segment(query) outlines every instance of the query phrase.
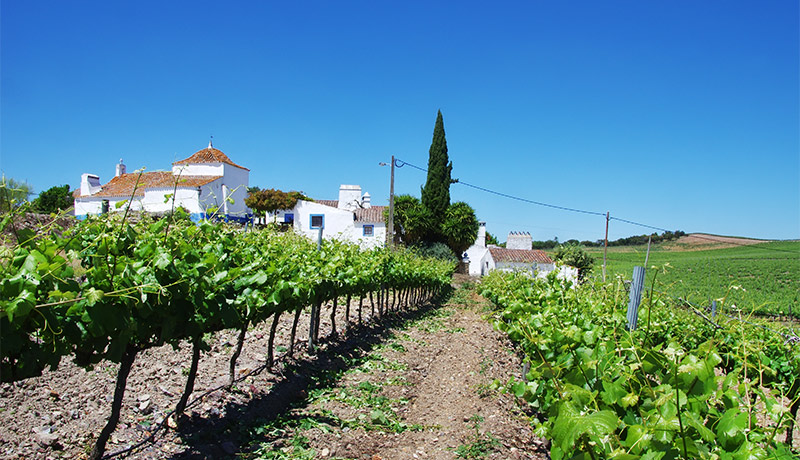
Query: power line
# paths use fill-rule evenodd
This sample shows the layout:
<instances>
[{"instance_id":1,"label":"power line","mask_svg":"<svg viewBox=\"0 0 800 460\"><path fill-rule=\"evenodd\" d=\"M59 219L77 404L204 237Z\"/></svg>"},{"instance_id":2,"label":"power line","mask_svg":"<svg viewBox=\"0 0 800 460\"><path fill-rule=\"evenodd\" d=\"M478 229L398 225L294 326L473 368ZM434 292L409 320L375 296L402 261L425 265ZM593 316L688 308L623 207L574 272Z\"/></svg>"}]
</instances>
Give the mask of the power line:
<instances>
[{"instance_id":1,"label":"power line","mask_svg":"<svg viewBox=\"0 0 800 460\"><path fill-rule=\"evenodd\" d=\"M561 206L528 199L468 183L464 182L460 180L456 180L455 184L460 184L474 189L506 198L535 205L572 212L606 217L606 213L599 212ZM670 232L670 230L626 219L610 216L609 219L636 226L664 232ZM395 165L398 169L407 166L427 173L427 169L421 167L402 160L395 157ZM751 246L751 244L745 243L739 243L731 241L721 242L717 239L702 236L694 233L693 237L719 243L730 244L736 246ZM800 254L800 252L784 249L759 246L758 249L779 252L795 254Z\"/></svg>"},{"instance_id":2,"label":"power line","mask_svg":"<svg viewBox=\"0 0 800 460\"><path fill-rule=\"evenodd\" d=\"M459 184L502 197L537 205L556 209L592 215L605 216L605 213L584 210L545 203L516 196L493 190L458 180L454 183ZM398 168L407 165L424 172L428 171L425 169L407 162L398 159L395 161L402 163L397 165Z\"/></svg>"}]
</instances>

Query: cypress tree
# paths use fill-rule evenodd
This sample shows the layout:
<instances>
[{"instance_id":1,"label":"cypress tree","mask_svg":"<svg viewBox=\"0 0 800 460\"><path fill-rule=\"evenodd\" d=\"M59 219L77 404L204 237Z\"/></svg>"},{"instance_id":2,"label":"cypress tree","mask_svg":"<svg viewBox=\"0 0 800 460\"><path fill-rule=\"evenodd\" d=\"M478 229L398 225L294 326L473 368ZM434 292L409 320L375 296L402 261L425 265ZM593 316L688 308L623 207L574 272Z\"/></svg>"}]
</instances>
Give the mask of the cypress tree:
<instances>
[{"instance_id":1,"label":"cypress tree","mask_svg":"<svg viewBox=\"0 0 800 460\"><path fill-rule=\"evenodd\" d=\"M421 202L437 220L443 220L450 203L449 186L454 182L451 178L452 162L449 161L442 115L439 110L437 117L433 134L433 138L429 153L428 170L426 183L421 192Z\"/></svg>"}]
</instances>

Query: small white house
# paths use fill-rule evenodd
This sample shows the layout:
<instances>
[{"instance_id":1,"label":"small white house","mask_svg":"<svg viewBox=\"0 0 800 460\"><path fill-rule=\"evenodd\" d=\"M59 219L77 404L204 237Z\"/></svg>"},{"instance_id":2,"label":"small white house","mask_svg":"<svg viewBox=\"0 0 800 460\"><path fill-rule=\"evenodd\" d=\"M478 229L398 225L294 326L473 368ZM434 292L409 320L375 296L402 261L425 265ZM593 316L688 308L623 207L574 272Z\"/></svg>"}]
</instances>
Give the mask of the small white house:
<instances>
[{"instance_id":1,"label":"small white house","mask_svg":"<svg viewBox=\"0 0 800 460\"><path fill-rule=\"evenodd\" d=\"M480 222L478 237L475 242L466 252L466 256L469 262L469 275L482 276L493 270L516 271L529 271L539 277L545 277L551 272L557 269L559 278L573 281L577 280L577 269L572 267L557 265L544 251L532 249L532 238L529 232L510 232L506 242L506 248L485 244L486 232L485 222Z\"/></svg>"},{"instance_id":2,"label":"small white house","mask_svg":"<svg viewBox=\"0 0 800 460\"><path fill-rule=\"evenodd\" d=\"M323 238L332 239L357 243L363 248L384 247L386 240L386 225L383 214L387 206L372 206L370 193L362 193L360 185L341 185L339 191L339 200L331 200L299 201L292 210L277 212L277 221L292 225L295 231L304 235L313 240L317 240L321 230Z\"/></svg>"},{"instance_id":3,"label":"small white house","mask_svg":"<svg viewBox=\"0 0 800 460\"><path fill-rule=\"evenodd\" d=\"M469 274L475 276L482 276L488 273L488 263L489 251L486 244L486 222L479 222L479 231L475 243L466 250L465 257L469 264Z\"/></svg>"},{"instance_id":4,"label":"small white house","mask_svg":"<svg viewBox=\"0 0 800 460\"><path fill-rule=\"evenodd\" d=\"M208 147L198 151L186 159L174 162L170 171L138 172L128 173L121 159L116 168L116 175L107 183L101 186L99 176L86 173L82 175L80 188L73 193L75 214L79 219L89 214L100 214L105 206L110 212L124 210L129 202L132 210L160 213L167 212L176 207L182 207L188 210L194 221L213 215L230 220L243 220L249 218L250 213L244 202L249 181L249 169L239 166L209 142Z\"/></svg>"}]
</instances>

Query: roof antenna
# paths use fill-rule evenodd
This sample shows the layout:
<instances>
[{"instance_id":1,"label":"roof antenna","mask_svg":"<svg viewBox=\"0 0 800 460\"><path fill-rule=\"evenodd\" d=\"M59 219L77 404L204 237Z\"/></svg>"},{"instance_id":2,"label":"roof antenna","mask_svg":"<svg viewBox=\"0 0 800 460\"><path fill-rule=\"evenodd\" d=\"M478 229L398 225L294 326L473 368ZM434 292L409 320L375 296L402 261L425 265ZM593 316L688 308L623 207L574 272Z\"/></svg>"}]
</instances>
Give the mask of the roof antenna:
<instances>
[{"instance_id":1,"label":"roof antenna","mask_svg":"<svg viewBox=\"0 0 800 460\"><path fill-rule=\"evenodd\" d=\"M210 138L209 142L208 149L212 149L213 147L212 143L213 139L213 135L211 135Z\"/></svg>"}]
</instances>

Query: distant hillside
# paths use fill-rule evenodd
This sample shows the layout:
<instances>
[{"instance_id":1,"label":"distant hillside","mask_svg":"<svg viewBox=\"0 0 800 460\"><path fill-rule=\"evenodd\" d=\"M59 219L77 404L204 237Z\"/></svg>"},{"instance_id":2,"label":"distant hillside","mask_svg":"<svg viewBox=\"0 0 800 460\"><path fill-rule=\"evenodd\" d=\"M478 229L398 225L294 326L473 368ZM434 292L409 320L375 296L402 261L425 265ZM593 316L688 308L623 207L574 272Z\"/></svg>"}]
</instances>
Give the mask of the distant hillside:
<instances>
[{"instance_id":1,"label":"distant hillside","mask_svg":"<svg viewBox=\"0 0 800 460\"><path fill-rule=\"evenodd\" d=\"M730 247L756 244L769 242L772 240L765 240L739 237L723 236L700 233L693 233L681 237L675 241L664 244L664 249L681 250L691 250L718 249Z\"/></svg>"}]
</instances>

